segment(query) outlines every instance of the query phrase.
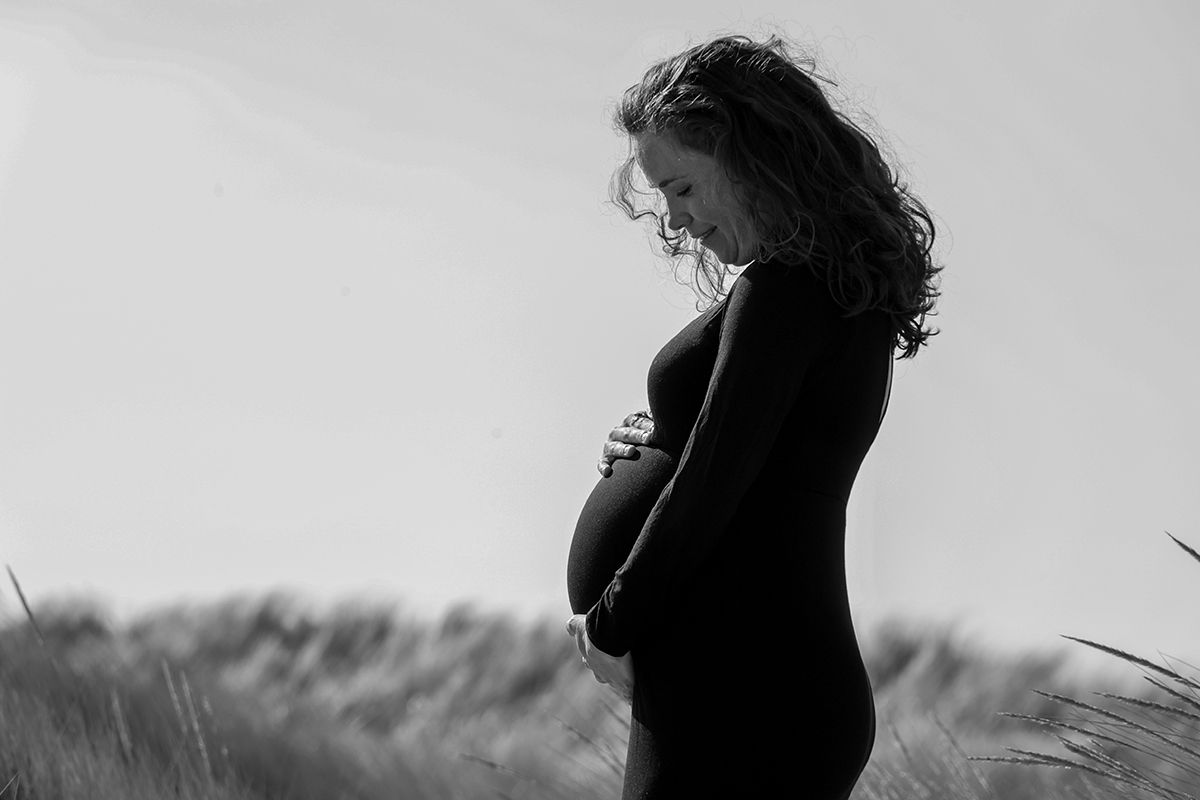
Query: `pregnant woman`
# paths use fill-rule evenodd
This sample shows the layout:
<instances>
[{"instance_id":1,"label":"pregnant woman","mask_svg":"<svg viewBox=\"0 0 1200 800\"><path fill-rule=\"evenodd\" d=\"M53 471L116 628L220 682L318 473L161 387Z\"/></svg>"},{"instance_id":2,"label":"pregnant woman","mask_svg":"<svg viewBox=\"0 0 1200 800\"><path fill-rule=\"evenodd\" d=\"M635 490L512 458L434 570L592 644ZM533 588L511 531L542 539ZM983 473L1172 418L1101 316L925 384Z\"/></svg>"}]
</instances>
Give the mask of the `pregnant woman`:
<instances>
[{"instance_id":1,"label":"pregnant woman","mask_svg":"<svg viewBox=\"0 0 1200 800\"><path fill-rule=\"evenodd\" d=\"M633 702L623 798L847 798L868 758L875 734L873 699L851 621L844 566L845 512L855 475L879 428L889 398L893 357L913 357L932 333L924 324L937 296L931 216L886 165L871 137L830 106L813 75L776 36L761 44L743 37L721 37L659 63L624 94L615 118L631 141L631 155L614 177L614 198L633 219L652 218L668 255L692 263L694 287L712 303L659 351L648 371L649 412L629 416L605 447L599 483L585 504L572 541L567 577L573 615L567 624L587 667ZM641 208L634 169L664 198L662 206ZM725 290L734 266L745 267Z\"/></svg>"}]
</instances>

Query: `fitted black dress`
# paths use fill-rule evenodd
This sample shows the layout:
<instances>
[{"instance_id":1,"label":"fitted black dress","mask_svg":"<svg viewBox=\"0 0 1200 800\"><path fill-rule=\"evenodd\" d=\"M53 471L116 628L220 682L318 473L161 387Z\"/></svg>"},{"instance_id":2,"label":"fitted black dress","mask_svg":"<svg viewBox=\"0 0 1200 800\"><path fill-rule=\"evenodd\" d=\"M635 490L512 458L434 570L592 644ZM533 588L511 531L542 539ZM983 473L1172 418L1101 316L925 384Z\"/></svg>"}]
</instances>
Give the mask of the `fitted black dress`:
<instances>
[{"instance_id":1,"label":"fitted black dress","mask_svg":"<svg viewBox=\"0 0 1200 800\"><path fill-rule=\"evenodd\" d=\"M846 318L824 283L802 266L755 262L738 275L726 299L692 321L659 352L649 369L649 401L660 446L639 448L638 460L618 460L588 498L573 537L568 568L569 597L574 613L585 613L592 644L613 656L632 652L635 684L623 799L766 797L840 800L848 796L871 751L876 726L871 691L852 626L844 573L845 506L855 477L879 427L890 390L893 334L888 316L875 310Z\"/></svg>"}]
</instances>

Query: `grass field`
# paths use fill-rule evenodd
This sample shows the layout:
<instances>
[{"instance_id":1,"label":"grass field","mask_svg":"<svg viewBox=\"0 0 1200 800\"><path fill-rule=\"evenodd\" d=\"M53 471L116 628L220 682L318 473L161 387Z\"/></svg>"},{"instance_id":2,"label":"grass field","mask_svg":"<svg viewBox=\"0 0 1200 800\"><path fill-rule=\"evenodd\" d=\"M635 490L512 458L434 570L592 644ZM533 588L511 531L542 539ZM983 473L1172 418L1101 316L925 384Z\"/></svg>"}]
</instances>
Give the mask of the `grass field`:
<instances>
[{"instance_id":1,"label":"grass field","mask_svg":"<svg viewBox=\"0 0 1200 800\"><path fill-rule=\"evenodd\" d=\"M394 607L351 605L317 609L291 596L235 598L205 607L163 609L116 627L93 604L61 602L32 610L38 627L10 608L0 632L0 799L285 798L289 800L407 798L618 798L628 709L584 671L559 620L525 624L460 606L436 620L421 620ZM1141 796L1133 789L1078 769L969 760L967 756L1010 757L1006 747L1070 757L1067 747L1047 736L1045 720L1083 712L1034 689L1075 697L1106 688L1187 706L1146 682L1100 687L1062 656L984 653L947 633L894 624L864 634L864 646L881 722L874 753L855 800L935 798L1034 800ZM1028 715L1044 722L1002 716L1001 712Z\"/></svg>"}]
</instances>

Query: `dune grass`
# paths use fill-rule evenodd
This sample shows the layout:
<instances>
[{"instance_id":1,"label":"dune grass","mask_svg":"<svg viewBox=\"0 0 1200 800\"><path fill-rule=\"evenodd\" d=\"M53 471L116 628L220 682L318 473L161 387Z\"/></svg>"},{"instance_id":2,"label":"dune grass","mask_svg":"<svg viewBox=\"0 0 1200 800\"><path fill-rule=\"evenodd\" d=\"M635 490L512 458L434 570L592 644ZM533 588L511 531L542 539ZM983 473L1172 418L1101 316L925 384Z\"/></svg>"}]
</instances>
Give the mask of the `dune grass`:
<instances>
[{"instance_id":1,"label":"dune grass","mask_svg":"<svg viewBox=\"0 0 1200 800\"><path fill-rule=\"evenodd\" d=\"M460 606L435 624L408 618L389 609L345 606L317 616L293 598L277 595L257 600L237 599L200 609L168 608L114 631L99 609L67 602L0 630L0 797L159 797L384 798L573 797L603 796L602 787L619 786L619 764L610 748L620 711L602 688L581 683L571 641L546 623L524 629L502 616L485 616ZM119 776L124 784L99 779L103 775Z\"/></svg>"},{"instance_id":2,"label":"dune grass","mask_svg":"<svg viewBox=\"0 0 1200 800\"><path fill-rule=\"evenodd\" d=\"M1170 800L1195 800L1200 794L1200 669L1184 662L1164 657L1164 666L1113 647L1088 640L1067 636L1069 640L1116 658L1139 669L1148 687L1141 696L1107 691L1092 692L1099 700L1087 702L1065 695L1038 690L1039 695L1057 704L1056 714L1006 714L1047 731L1059 747L1058 754L1010 747L1011 756L979 757L980 761L1004 762L1032 767L1060 768L1090 777L1090 783L1113 796ZM1200 553L1167 532L1167 536L1194 560L1200 562Z\"/></svg>"},{"instance_id":3,"label":"dune grass","mask_svg":"<svg viewBox=\"0 0 1200 800\"><path fill-rule=\"evenodd\" d=\"M279 798L283 800L494 798L598 800L619 797L629 707L590 678L557 620L523 624L461 605L435 620L415 618L394 605L346 603L319 609L285 593L198 606L164 608L117 627L97 604L60 601L10 619L0 627L0 798ZM880 722L875 751L854 800L1097 800L1135 794L1112 793L1104 777L1080 768L1030 768L1044 731L1068 695L1080 693L1065 654L999 654L986 652L944 631L894 623L864 635L864 652L875 689ZM1148 729L1169 719L1185 748L1200 716L1193 688L1159 671L1143 693L1105 690L1125 718ZM1179 770L1176 782L1195 778L1174 746L1157 740L1158 772L1137 768L1165 786L1164 770ZM992 756L1003 745L1013 748L1009 757ZM1145 731L1122 734L1145 744Z\"/></svg>"}]
</instances>

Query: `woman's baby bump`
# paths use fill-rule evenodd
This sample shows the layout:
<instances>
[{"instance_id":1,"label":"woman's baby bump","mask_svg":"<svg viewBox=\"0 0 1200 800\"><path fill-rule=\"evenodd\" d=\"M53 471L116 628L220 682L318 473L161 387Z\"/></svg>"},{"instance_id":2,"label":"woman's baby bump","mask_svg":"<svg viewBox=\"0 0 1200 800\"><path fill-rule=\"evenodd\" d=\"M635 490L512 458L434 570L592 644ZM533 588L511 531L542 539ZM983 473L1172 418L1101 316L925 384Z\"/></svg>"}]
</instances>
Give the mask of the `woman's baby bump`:
<instances>
[{"instance_id":1,"label":"woman's baby bump","mask_svg":"<svg viewBox=\"0 0 1200 800\"><path fill-rule=\"evenodd\" d=\"M639 457L635 460L619 459L612 464L612 474L597 483L584 505L573 536L568 564L568 593L573 613L586 613L601 596L618 568L624 563L648 516L663 489L673 476L677 465L676 458L663 450L648 446L638 446Z\"/></svg>"}]
</instances>

